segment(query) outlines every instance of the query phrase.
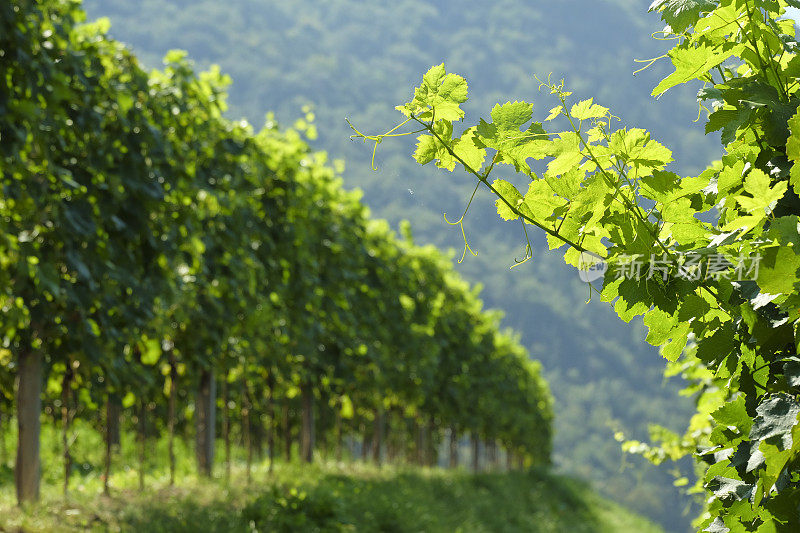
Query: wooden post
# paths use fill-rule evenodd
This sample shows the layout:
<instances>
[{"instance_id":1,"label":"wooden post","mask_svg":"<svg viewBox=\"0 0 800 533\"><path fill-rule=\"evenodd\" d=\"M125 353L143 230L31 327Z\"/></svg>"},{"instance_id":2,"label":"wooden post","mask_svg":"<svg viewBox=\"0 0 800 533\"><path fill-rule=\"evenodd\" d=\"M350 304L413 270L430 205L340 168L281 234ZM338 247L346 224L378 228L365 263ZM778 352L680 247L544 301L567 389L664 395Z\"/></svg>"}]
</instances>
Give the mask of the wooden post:
<instances>
[{"instance_id":1,"label":"wooden post","mask_svg":"<svg viewBox=\"0 0 800 533\"><path fill-rule=\"evenodd\" d=\"M170 385L168 403L168 449L169 471L169 485L173 486L175 482L176 460L174 447L176 408L177 385L176 383L178 375L177 370L177 366L173 349L169 349L169 365Z\"/></svg>"},{"instance_id":2,"label":"wooden post","mask_svg":"<svg viewBox=\"0 0 800 533\"><path fill-rule=\"evenodd\" d=\"M418 418L415 417L414 422L414 426L416 430L416 463L420 466L425 465L425 442L424 427Z\"/></svg>"},{"instance_id":3,"label":"wooden post","mask_svg":"<svg viewBox=\"0 0 800 533\"><path fill-rule=\"evenodd\" d=\"M273 374L270 372L267 381L267 402L268 428L268 435L267 433L268 444L269 474L273 474L275 454L275 425L274 393L275 381Z\"/></svg>"},{"instance_id":4,"label":"wooden post","mask_svg":"<svg viewBox=\"0 0 800 533\"><path fill-rule=\"evenodd\" d=\"M335 458L337 462L342 462L343 435L343 427L341 412L341 407L339 404L337 407L335 419L336 435Z\"/></svg>"},{"instance_id":5,"label":"wooden post","mask_svg":"<svg viewBox=\"0 0 800 533\"><path fill-rule=\"evenodd\" d=\"M246 478L248 485L251 480L251 470L253 450L251 434L251 427L250 414L251 404L249 395L248 384L246 380L244 380L242 391L242 428L245 447L247 452L246 469Z\"/></svg>"},{"instance_id":6,"label":"wooden post","mask_svg":"<svg viewBox=\"0 0 800 533\"><path fill-rule=\"evenodd\" d=\"M230 412L228 404L229 402L229 385L227 377L227 372L223 373L222 390L222 428L224 443L225 461L225 479L230 481L231 471L231 450L230 427Z\"/></svg>"},{"instance_id":7,"label":"wooden post","mask_svg":"<svg viewBox=\"0 0 800 533\"><path fill-rule=\"evenodd\" d=\"M42 380L42 356L39 352L32 350L24 350L18 356L17 392L16 405L17 411L18 441L15 470L15 482L18 503L38 501L40 492L40 477L41 473L40 452L40 423Z\"/></svg>"},{"instance_id":8,"label":"wooden post","mask_svg":"<svg viewBox=\"0 0 800 533\"><path fill-rule=\"evenodd\" d=\"M215 437L216 405L216 382L213 372L207 369L203 369L200 374L196 403L196 454L199 473L204 476L211 476L213 469Z\"/></svg>"},{"instance_id":9,"label":"wooden post","mask_svg":"<svg viewBox=\"0 0 800 533\"><path fill-rule=\"evenodd\" d=\"M302 421L301 458L307 463L313 462L313 455L315 443L314 426L314 419L313 390L310 384L305 384L302 388L302 400L303 404Z\"/></svg>"},{"instance_id":10,"label":"wooden post","mask_svg":"<svg viewBox=\"0 0 800 533\"><path fill-rule=\"evenodd\" d=\"M428 419L425 445L426 451L426 465L433 467L438 465L438 451L435 444L435 437L437 430L434 417L432 416Z\"/></svg>"},{"instance_id":11,"label":"wooden post","mask_svg":"<svg viewBox=\"0 0 800 533\"><path fill-rule=\"evenodd\" d=\"M107 395L106 416L106 423L111 445L119 447L121 443L121 434L120 421L122 409L120 394L112 393Z\"/></svg>"},{"instance_id":12,"label":"wooden post","mask_svg":"<svg viewBox=\"0 0 800 533\"><path fill-rule=\"evenodd\" d=\"M480 464L479 463L479 453L480 443L478 435L474 432L471 436L472 444L472 468L474 472L478 472Z\"/></svg>"},{"instance_id":13,"label":"wooden post","mask_svg":"<svg viewBox=\"0 0 800 533\"><path fill-rule=\"evenodd\" d=\"M4 426L5 416L2 408L2 404L0 404L0 466L5 466L8 460L7 454L6 435L6 431Z\"/></svg>"},{"instance_id":14,"label":"wooden post","mask_svg":"<svg viewBox=\"0 0 800 533\"><path fill-rule=\"evenodd\" d=\"M455 425L451 425L449 435L449 468L457 468L458 464L458 438L457 431Z\"/></svg>"},{"instance_id":15,"label":"wooden post","mask_svg":"<svg viewBox=\"0 0 800 533\"><path fill-rule=\"evenodd\" d=\"M369 450L370 442L367 423L363 421L359 428L362 430L361 461L366 462L369 454Z\"/></svg>"},{"instance_id":16,"label":"wooden post","mask_svg":"<svg viewBox=\"0 0 800 533\"><path fill-rule=\"evenodd\" d=\"M112 426L114 425L114 417L116 417L117 429L119 428L119 413L114 407L119 404L112 399L115 395L112 393L108 393L106 399L105 428L105 448L103 486L103 494L107 495L111 494L109 489L112 457L113 451L115 445L113 441L114 435Z\"/></svg>"},{"instance_id":17,"label":"wooden post","mask_svg":"<svg viewBox=\"0 0 800 533\"><path fill-rule=\"evenodd\" d=\"M291 425L289 403L288 405L289 400L285 398L283 405L282 412L284 435L284 450L286 462L291 464L292 456L292 442Z\"/></svg>"},{"instance_id":18,"label":"wooden post","mask_svg":"<svg viewBox=\"0 0 800 533\"><path fill-rule=\"evenodd\" d=\"M63 496L68 496L70 474L72 469L72 459L70 451L69 433L71 416L70 404L72 375L73 369L70 361L67 361L67 366L62 380L61 401L62 446L64 465Z\"/></svg>"},{"instance_id":19,"label":"wooden post","mask_svg":"<svg viewBox=\"0 0 800 533\"><path fill-rule=\"evenodd\" d=\"M497 450L496 441L493 439L489 439L486 443L487 464L490 470L494 470L498 466L497 461Z\"/></svg>"},{"instance_id":20,"label":"wooden post","mask_svg":"<svg viewBox=\"0 0 800 533\"><path fill-rule=\"evenodd\" d=\"M143 491L145 487L145 471L146 449L146 401L140 398L140 402L138 416L138 430L139 452L139 490Z\"/></svg>"},{"instance_id":21,"label":"wooden post","mask_svg":"<svg viewBox=\"0 0 800 533\"><path fill-rule=\"evenodd\" d=\"M379 466L381 466L384 435L384 420L383 411L381 407L374 409L374 423L373 446L373 461Z\"/></svg>"}]
</instances>

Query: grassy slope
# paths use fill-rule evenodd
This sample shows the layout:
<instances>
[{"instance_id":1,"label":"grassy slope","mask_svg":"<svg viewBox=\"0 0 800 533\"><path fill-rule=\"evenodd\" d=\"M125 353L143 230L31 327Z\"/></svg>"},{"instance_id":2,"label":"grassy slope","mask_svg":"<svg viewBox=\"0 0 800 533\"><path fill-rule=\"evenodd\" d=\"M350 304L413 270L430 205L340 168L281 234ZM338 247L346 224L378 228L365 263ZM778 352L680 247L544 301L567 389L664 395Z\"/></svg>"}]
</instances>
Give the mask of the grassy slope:
<instances>
[{"instance_id":1,"label":"grassy slope","mask_svg":"<svg viewBox=\"0 0 800 533\"><path fill-rule=\"evenodd\" d=\"M309 467L279 464L273 477L269 478L262 467L255 470L251 486L246 485L241 470L236 470L231 483L184 479L178 488L167 488L161 479L142 494L129 489L115 490L110 498L97 496L96 483L85 479L65 502L56 492L48 491L41 505L22 511L13 506L13 488L7 483L0 488L0 531L71 531L75 530L116 531L256 531L517 532L637 532L660 531L657 527L597 495L576 480L536 471L471 475L466 472L386 467L382 469L364 465Z\"/></svg>"},{"instance_id":2,"label":"grassy slope","mask_svg":"<svg viewBox=\"0 0 800 533\"><path fill-rule=\"evenodd\" d=\"M448 470L388 465L380 469L371 464L326 462L310 466L277 462L273 475L268 474L265 461L254 464L251 483L247 485L244 469L245 450L236 444L233 448L231 480L203 480L194 475L193 451L185 439L176 439L176 487L168 487L166 438L148 440L145 468L146 491L138 492L137 447L131 431L123 431L121 452L116 455L112 472L110 497L102 496L102 443L100 434L85 421L76 421L71 450L74 460L68 499L61 494L63 469L58 428L47 422L43 425L42 454L43 467L42 504L22 509L15 507L11 450L15 445L13 432L0 448L0 531L44 532L90 530L95 531L198 532L215 531L306 532L319 531L448 532L639 532L662 531L644 519L600 496L582 481L541 471L485 473L474 475L463 470ZM215 470L220 477L224 469L219 461ZM217 459L222 462L221 442Z\"/></svg>"}]
</instances>

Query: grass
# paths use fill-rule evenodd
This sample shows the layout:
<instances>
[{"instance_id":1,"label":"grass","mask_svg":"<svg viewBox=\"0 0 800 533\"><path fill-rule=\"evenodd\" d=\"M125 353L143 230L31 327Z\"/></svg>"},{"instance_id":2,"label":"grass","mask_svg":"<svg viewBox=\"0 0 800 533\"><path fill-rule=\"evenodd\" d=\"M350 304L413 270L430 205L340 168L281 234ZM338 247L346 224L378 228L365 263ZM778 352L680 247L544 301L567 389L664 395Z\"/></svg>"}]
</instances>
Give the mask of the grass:
<instances>
[{"instance_id":1,"label":"grass","mask_svg":"<svg viewBox=\"0 0 800 533\"><path fill-rule=\"evenodd\" d=\"M447 470L388 465L381 468L361 463L327 463L308 465L278 463L270 476L264 463L254 465L251 484L246 482L242 462L234 463L231 479L201 479L191 474L191 451L181 447L177 486L168 487L166 465L151 464L146 490L139 493L136 471L119 467L111 480L112 495L103 497L99 463L81 462L95 459L101 452L90 435L75 452L78 463L68 497L61 495L56 438L52 428L46 428L44 452L45 468L42 503L21 508L15 506L12 472L8 464L0 466L0 531L128 531L167 532L227 531L234 532L559 532L653 532L661 530L649 522L596 495L584 482L540 470L472 474L463 470ZM150 455L151 463L164 456L159 442Z\"/></svg>"}]
</instances>

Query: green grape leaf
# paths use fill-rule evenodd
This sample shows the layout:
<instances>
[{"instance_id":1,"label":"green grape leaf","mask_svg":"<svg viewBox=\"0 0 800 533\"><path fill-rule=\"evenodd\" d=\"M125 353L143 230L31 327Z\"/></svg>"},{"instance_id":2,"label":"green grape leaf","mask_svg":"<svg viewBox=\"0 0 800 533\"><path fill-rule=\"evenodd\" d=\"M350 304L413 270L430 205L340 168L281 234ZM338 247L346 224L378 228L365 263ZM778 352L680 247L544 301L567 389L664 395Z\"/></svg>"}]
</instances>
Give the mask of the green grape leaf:
<instances>
[{"instance_id":1,"label":"green grape leaf","mask_svg":"<svg viewBox=\"0 0 800 533\"><path fill-rule=\"evenodd\" d=\"M759 443L758 452L763 458L763 464L767 467L760 474L760 478L765 489L769 490L774 486L785 467L796 451L795 449L781 449L777 446L763 441ZM793 440L797 438L797 427L793 432Z\"/></svg>"},{"instance_id":2,"label":"green grape leaf","mask_svg":"<svg viewBox=\"0 0 800 533\"><path fill-rule=\"evenodd\" d=\"M564 174L578 167L585 157L581 151L581 138L575 133L571 131L559 134L559 138L552 142L551 154L555 158L548 163L546 177L553 177Z\"/></svg>"},{"instance_id":3,"label":"green grape leaf","mask_svg":"<svg viewBox=\"0 0 800 533\"><path fill-rule=\"evenodd\" d=\"M796 388L800 388L800 358L793 357L783 365L784 375L790 387Z\"/></svg>"},{"instance_id":4,"label":"green grape leaf","mask_svg":"<svg viewBox=\"0 0 800 533\"><path fill-rule=\"evenodd\" d=\"M651 175L643 177L640 181L640 194L646 198L665 204L678 197L681 190L680 184L681 181L679 176L671 172L661 171L654 171Z\"/></svg>"},{"instance_id":5,"label":"green grape leaf","mask_svg":"<svg viewBox=\"0 0 800 533\"><path fill-rule=\"evenodd\" d=\"M790 172L790 184L795 189L800 189L800 110L788 121L790 136L786 145L786 154L789 160L794 162Z\"/></svg>"},{"instance_id":6,"label":"green grape leaf","mask_svg":"<svg viewBox=\"0 0 800 533\"><path fill-rule=\"evenodd\" d=\"M482 119L476 129L476 136L479 146L496 150L498 154L497 162L513 165L517 171L526 170L530 173L530 168L526 162L527 158L541 159L549 154L549 137L540 123L533 123L525 130L521 129L532 119L532 104L525 102L514 101L495 105L491 112L491 124Z\"/></svg>"},{"instance_id":7,"label":"green grape leaf","mask_svg":"<svg viewBox=\"0 0 800 533\"><path fill-rule=\"evenodd\" d=\"M465 170L475 172L481 171L486 155L486 149L479 146L476 133L476 128L472 127L465 131L459 138L454 141L452 149L454 153L465 165Z\"/></svg>"},{"instance_id":8,"label":"green grape leaf","mask_svg":"<svg viewBox=\"0 0 800 533\"><path fill-rule=\"evenodd\" d=\"M452 149L453 142L452 137L453 127L451 122L444 120L439 120L433 126L433 130L436 135L422 135L417 138L418 142L413 156L418 163L422 165L426 164L437 159L437 166L452 171L455 167L456 161L448 149L448 146Z\"/></svg>"},{"instance_id":9,"label":"green grape leaf","mask_svg":"<svg viewBox=\"0 0 800 533\"><path fill-rule=\"evenodd\" d=\"M589 219L585 221L584 228L584 232L593 231L600 231L606 236L610 236L607 228L600 224L601 219L607 214L607 210L613 200L614 190L609 188L604 178L601 174L598 173L590 176L581 183L581 187L577 193L571 196L571 202L570 211L576 216L583 218L582 215L589 214Z\"/></svg>"},{"instance_id":10,"label":"green grape leaf","mask_svg":"<svg viewBox=\"0 0 800 533\"><path fill-rule=\"evenodd\" d=\"M678 321L678 318L658 308L653 308L645 314L643 320L644 324L649 330L646 339L647 342L655 346L659 346L668 340L670 332L673 330Z\"/></svg>"},{"instance_id":11,"label":"green grape leaf","mask_svg":"<svg viewBox=\"0 0 800 533\"><path fill-rule=\"evenodd\" d=\"M450 73L446 73L444 63L431 67L423 77L422 84L415 89L413 99L409 102L395 108L407 116L413 115L422 120L434 120L457 121L464 117L464 112L459 106L468 99L468 86L466 81L463 77Z\"/></svg>"},{"instance_id":12,"label":"green grape leaf","mask_svg":"<svg viewBox=\"0 0 800 533\"><path fill-rule=\"evenodd\" d=\"M726 146L736 140L736 134L739 128L749 121L753 112L752 108L746 107L738 107L734 109L722 108L711 113L705 127L706 134L716 131L722 130L721 139L721 143Z\"/></svg>"},{"instance_id":13,"label":"green grape leaf","mask_svg":"<svg viewBox=\"0 0 800 533\"><path fill-rule=\"evenodd\" d=\"M703 222L696 220L686 223L674 223L668 228L671 235L677 243L683 246L699 247L706 245L708 241L709 230Z\"/></svg>"},{"instance_id":14,"label":"green grape leaf","mask_svg":"<svg viewBox=\"0 0 800 533\"><path fill-rule=\"evenodd\" d=\"M687 344L688 340L688 335L691 325L686 322L680 322L670 333L669 341L663 346L660 353L666 359L671 362L676 361L683 351Z\"/></svg>"},{"instance_id":15,"label":"green grape leaf","mask_svg":"<svg viewBox=\"0 0 800 533\"><path fill-rule=\"evenodd\" d=\"M776 202L782 198L788 189L787 181L779 181L772 187L770 177L758 168L749 172L744 181L744 190L749 196L743 194L734 196L735 201L751 216L743 216L734 218L721 228L725 231L729 231L742 228L746 231L750 230L767 218L768 211L772 209Z\"/></svg>"},{"instance_id":16,"label":"green grape leaf","mask_svg":"<svg viewBox=\"0 0 800 533\"><path fill-rule=\"evenodd\" d=\"M690 327L689 323L680 321L677 316L668 313L656 307L647 312L644 316L644 323L649 329L646 341L655 346L663 346L661 353L667 360L672 361L676 360L685 346L687 341L687 335Z\"/></svg>"},{"instance_id":17,"label":"green grape leaf","mask_svg":"<svg viewBox=\"0 0 800 533\"><path fill-rule=\"evenodd\" d=\"M770 244L760 250L750 258L751 278L755 280L762 292L776 296L769 301L773 300L788 312L796 312L797 307L789 296L796 296L800 291L800 282L798 282L798 272L800 272L800 221L796 215L777 218L772 220L767 235Z\"/></svg>"},{"instance_id":18,"label":"green grape leaf","mask_svg":"<svg viewBox=\"0 0 800 533\"><path fill-rule=\"evenodd\" d=\"M777 437L785 450L792 447L792 430L798 423L797 418L800 413L800 404L788 394L780 393L771 396L760 403L756 409L757 415L753 422L749 437L753 441L762 441Z\"/></svg>"},{"instance_id":19,"label":"green grape leaf","mask_svg":"<svg viewBox=\"0 0 800 533\"><path fill-rule=\"evenodd\" d=\"M753 422L748 414L746 409L744 396L740 396L726 403L710 414L719 425L734 427L742 434L749 435Z\"/></svg>"},{"instance_id":20,"label":"green grape leaf","mask_svg":"<svg viewBox=\"0 0 800 533\"><path fill-rule=\"evenodd\" d=\"M422 135L417 138L418 142L413 156L418 163L423 165L437 159L437 166L451 171L455 169L456 164L460 159L466 170L476 172L480 170L486 155L486 151L477 145L475 134L475 128L468 128L460 138L452 139L453 128L451 122L442 120L433 125L433 129L436 135Z\"/></svg>"},{"instance_id":21,"label":"green grape leaf","mask_svg":"<svg viewBox=\"0 0 800 533\"><path fill-rule=\"evenodd\" d=\"M746 168L746 161L738 160L731 165L725 164L718 174L717 183L717 190L720 195L726 194L737 189L742 186Z\"/></svg>"},{"instance_id":22,"label":"green grape leaf","mask_svg":"<svg viewBox=\"0 0 800 533\"><path fill-rule=\"evenodd\" d=\"M744 181L744 189L753 197L737 196L737 201L744 209L750 213L768 208L772 204L781 199L787 190L787 184L784 182L777 182L774 187L771 184L771 179L764 172L759 169L753 169L746 177Z\"/></svg>"},{"instance_id":23,"label":"green grape leaf","mask_svg":"<svg viewBox=\"0 0 800 533\"><path fill-rule=\"evenodd\" d=\"M525 102L516 101L514 102L508 102L502 105L496 104L491 111L492 124L501 138L506 137L509 132L513 135L518 135L521 127L531 120L533 104ZM482 125L487 125L483 121Z\"/></svg>"},{"instance_id":24,"label":"green grape leaf","mask_svg":"<svg viewBox=\"0 0 800 533\"><path fill-rule=\"evenodd\" d=\"M732 499L737 501L742 500L748 500L753 490L753 486L739 480L721 476L717 476L707 484L707 488L713 492L720 500L728 500Z\"/></svg>"},{"instance_id":25,"label":"green grape leaf","mask_svg":"<svg viewBox=\"0 0 800 533\"><path fill-rule=\"evenodd\" d=\"M643 175L650 173L655 170L660 170L673 159L671 151L659 143L650 139L650 134L644 129L634 128L629 130L623 129L615 131L611 136L608 144L610 150L626 164L636 170L638 174Z\"/></svg>"},{"instance_id":26,"label":"green grape leaf","mask_svg":"<svg viewBox=\"0 0 800 533\"><path fill-rule=\"evenodd\" d=\"M434 160L439 152L440 144L436 138L431 135L420 135L417 139L416 149L413 155L414 159L421 165L424 165Z\"/></svg>"},{"instance_id":27,"label":"green grape leaf","mask_svg":"<svg viewBox=\"0 0 800 533\"><path fill-rule=\"evenodd\" d=\"M660 11L662 19L676 33L680 33L696 23L699 19L702 13L713 10L716 6L716 2L709 0L655 0L649 7L648 11Z\"/></svg>"},{"instance_id":28,"label":"green grape leaf","mask_svg":"<svg viewBox=\"0 0 800 533\"><path fill-rule=\"evenodd\" d=\"M751 258L751 262L756 263L757 270L752 274L762 292L774 295L797 293L798 273L800 269L800 256L796 247L782 246L774 246L764 250L760 257Z\"/></svg>"},{"instance_id":29,"label":"green grape leaf","mask_svg":"<svg viewBox=\"0 0 800 533\"><path fill-rule=\"evenodd\" d=\"M621 319L626 322L630 322L634 317L646 313L650 308L651 303L647 295L646 284L645 280L632 278L624 276L613 278L607 274L605 278L601 296L602 301L610 302L614 302L614 310Z\"/></svg>"},{"instance_id":30,"label":"green grape leaf","mask_svg":"<svg viewBox=\"0 0 800 533\"><path fill-rule=\"evenodd\" d=\"M728 533L732 530L726 526L724 522L720 517L716 517L703 531L705 533Z\"/></svg>"},{"instance_id":31,"label":"green grape leaf","mask_svg":"<svg viewBox=\"0 0 800 533\"><path fill-rule=\"evenodd\" d=\"M531 182L527 191L524 196L524 203L526 207L532 214L532 218L538 221L542 221L560 213L567 203L566 200L556 195L550 186L545 180L538 179Z\"/></svg>"},{"instance_id":32,"label":"green grape leaf","mask_svg":"<svg viewBox=\"0 0 800 533\"><path fill-rule=\"evenodd\" d=\"M774 146L786 144L790 134L788 123L797 110L797 101L793 99L793 103L784 103L776 88L771 85L761 81L744 78L736 80L731 80L731 84L739 90L726 91L726 100L733 103L737 107L749 108L753 110L753 116L758 118L762 124L765 140Z\"/></svg>"},{"instance_id":33,"label":"green grape leaf","mask_svg":"<svg viewBox=\"0 0 800 533\"><path fill-rule=\"evenodd\" d=\"M694 222L698 222L694 217L694 211L691 207L691 201L687 198L677 198L663 205L661 213L662 213L662 218L667 222L674 223L691 224Z\"/></svg>"},{"instance_id":34,"label":"green grape leaf","mask_svg":"<svg viewBox=\"0 0 800 533\"><path fill-rule=\"evenodd\" d=\"M493 181L492 185L498 195L506 200L506 201L517 209L519 209L523 202L523 197L513 184L505 180L497 179ZM500 198L495 201L497 209L498 215L505 220L515 220L519 218L517 214L513 212L507 203Z\"/></svg>"},{"instance_id":35,"label":"green grape leaf","mask_svg":"<svg viewBox=\"0 0 800 533\"><path fill-rule=\"evenodd\" d=\"M605 117L610 109L593 103L593 99L591 97L590 99L581 101L573 105L570 111L570 113L574 119L582 120Z\"/></svg>"},{"instance_id":36,"label":"green grape leaf","mask_svg":"<svg viewBox=\"0 0 800 533\"><path fill-rule=\"evenodd\" d=\"M676 86L704 76L711 69L722 63L729 58L740 53L744 49L744 45L731 43L717 47L702 43L695 47L689 46L676 47L669 51L669 55L676 70L660 82L652 91L652 96L657 96Z\"/></svg>"},{"instance_id":37,"label":"green grape leaf","mask_svg":"<svg viewBox=\"0 0 800 533\"><path fill-rule=\"evenodd\" d=\"M563 113L564 107L560 105L555 107L550 110L548 115L545 119L545 122L549 122L557 117Z\"/></svg>"}]
</instances>

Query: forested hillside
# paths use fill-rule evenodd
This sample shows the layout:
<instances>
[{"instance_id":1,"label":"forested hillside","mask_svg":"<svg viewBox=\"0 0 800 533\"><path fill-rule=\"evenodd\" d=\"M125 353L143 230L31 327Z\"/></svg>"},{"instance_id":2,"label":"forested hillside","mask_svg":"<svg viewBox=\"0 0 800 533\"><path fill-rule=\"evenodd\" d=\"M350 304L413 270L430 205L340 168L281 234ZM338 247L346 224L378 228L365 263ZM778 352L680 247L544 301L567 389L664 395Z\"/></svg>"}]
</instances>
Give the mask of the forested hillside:
<instances>
[{"instance_id":1,"label":"forested hillside","mask_svg":"<svg viewBox=\"0 0 800 533\"><path fill-rule=\"evenodd\" d=\"M409 156L412 140L381 147L376 162L378 172L370 169L371 147L351 140L345 117L361 128L379 127L394 120L394 104L406 100L413 84L430 65L446 61L448 69L466 75L476 98L465 105L467 112L481 113L499 100L523 98L537 102L537 82L532 75L565 77L569 88L612 108L626 123L644 127L673 149L681 173L695 172L707 163L717 139L706 138L701 127L689 127L699 112L691 89L675 88L655 102L647 95L669 67L659 62L634 77L635 60L661 56L666 46L649 35L664 25L639 2L572 0L556 3L405 0L391 3L365 3L348 0L284 2L153 0L132 3L119 0L90 0L84 3L90 17L108 16L112 23L111 35L132 45L147 66L158 67L166 50L184 48L202 67L216 62L233 78L228 117L245 116L258 127L263 123L265 110L275 110L277 120L292 124L304 104L314 105L319 136L314 145L347 162L345 185L362 188L372 212L393 222L410 218L417 239L462 250L461 231L444 223L442 214L457 220L470 194L469 186L454 192L452 183L430 179L435 170L417 167ZM465 228L472 250L456 268L469 279L485 281L485 302L509 312L504 323L518 328L533 356L542 361L556 400L555 461L564 469L592 479L605 494L673 528L685 528L689 518L679 513L689 501L670 488L671 476L634 458L624 459L612 434L620 429L630 436L645 437L648 422L679 429L692 411L691 400L678 396L679 382L662 383L663 360L644 340L643 328L633 331L597 303L579 304L590 295L575 273L554 257L535 255L531 262L509 271L513 258L524 256L524 242L507 239L504 223L496 221L489 201L474 204ZM536 117L546 116L548 106L533 109Z\"/></svg>"}]
</instances>

